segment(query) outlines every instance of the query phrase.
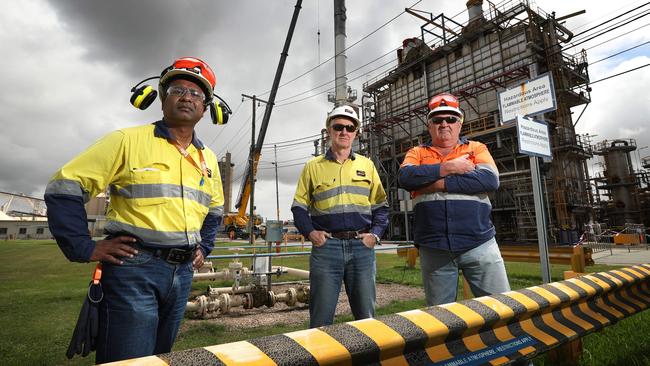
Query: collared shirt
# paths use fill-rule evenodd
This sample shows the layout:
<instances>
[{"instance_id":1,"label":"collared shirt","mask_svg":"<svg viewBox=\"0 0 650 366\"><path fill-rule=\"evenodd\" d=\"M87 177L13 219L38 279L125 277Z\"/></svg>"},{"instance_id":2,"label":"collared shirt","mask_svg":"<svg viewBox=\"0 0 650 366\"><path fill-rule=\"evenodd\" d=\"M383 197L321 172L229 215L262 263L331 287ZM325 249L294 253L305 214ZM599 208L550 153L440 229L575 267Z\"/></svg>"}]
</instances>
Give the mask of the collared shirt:
<instances>
[{"instance_id":1,"label":"collared shirt","mask_svg":"<svg viewBox=\"0 0 650 366\"><path fill-rule=\"evenodd\" d=\"M414 233L416 244L456 252L472 249L494 237L495 230L490 218L491 206L488 193L496 190L499 185L499 172L485 144L463 138L459 140L453 150L444 157L437 149L430 144L421 145L408 151L399 170L399 182L402 187L410 191L414 200L415 222ZM475 170L459 175L440 176L440 167L442 163L466 154L475 165ZM444 179L446 192L426 193L419 191L440 179Z\"/></svg>"},{"instance_id":2,"label":"collared shirt","mask_svg":"<svg viewBox=\"0 0 650 366\"><path fill-rule=\"evenodd\" d=\"M372 233L381 236L388 224L389 210L385 192L375 166L371 160L363 156L351 152L349 158L342 163L336 159L330 149L326 154L313 158L305 164L297 186L292 207L295 225L304 236L308 237L309 233L314 230L321 230L329 232L354 231L368 230Z\"/></svg>"},{"instance_id":3,"label":"collared shirt","mask_svg":"<svg viewBox=\"0 0 650 366\"><path fill-rule=\"evenodd\" d=\"M205 255L209 254L223 213L223 193L217 159L213 152L207 148L194 136L191 144L186 150L195 161L199 161L198 149L202 149L208 172L208 177L204 177L201 170L193 166L168 140L172 135L163 120L152 124L119 130L105 136L61 168L48 184L45 194L50 229L65 255L72 261L88 261L95 245L89 236L83 203L110 187L110 202L106 216L107 221L105 229L109 234L131 235L141 240L144 245L155 247L186 247L200 244Z\"/></svg>"}]
</instances>

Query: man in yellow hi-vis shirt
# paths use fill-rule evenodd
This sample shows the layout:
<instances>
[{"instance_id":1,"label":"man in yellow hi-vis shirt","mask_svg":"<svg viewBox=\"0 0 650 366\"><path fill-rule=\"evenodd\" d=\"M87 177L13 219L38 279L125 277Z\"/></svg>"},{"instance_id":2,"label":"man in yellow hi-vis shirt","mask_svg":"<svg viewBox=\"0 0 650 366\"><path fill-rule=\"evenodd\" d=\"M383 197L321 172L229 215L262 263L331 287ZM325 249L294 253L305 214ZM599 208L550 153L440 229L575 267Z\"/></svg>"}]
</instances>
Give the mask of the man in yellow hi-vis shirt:
<instances>
[{"instance_id":1,"label":"man in yellow hi-vis shirt","mask_svg":"<svg viewBox=\"0 0 650 366\"><path fill-rule=\"evenodd\" d=\"M295 224L302 234L313 242L310 260L310 328L332 324L342 282L344 282L353 315L357 320L375 316L375 259L374 246L380 243L380 238L388 224L389 210L385 192L374 164L371 160L352 151L352 143L359 129L360 122L354 109L348 106L340 106L333 109L326 120L326 127L331 140L331 146L327 153L312 159L306 163L296 189L292 210Z\"/></svg>"},{"instance_id":2,"label":"man in yellow hi-vis shirt","mask_svg":"<svg viewBox=\"0 0 650 366\"><path fill-rule=\"evenodd\" d=\"M223 213L223 195L217 157L195 137L194 129L213 99L213 91L216 81L214 73L206 63L196 58L186 57L177 60L161 73L158 89L162 103L163 118L155 123L116 131L107 135L62 167L48 184L45 195L50 229L68 260L79 262L99 261L103 263L102 285L104 296L99 308L99 331L95 345L97 349L96 362L100 363L170 352L185 310L192 279L192 267L200 267L211 250ZM104 190L110 190L110 203L107 214L106 231L109 235L104 240L94 241L89 235L84 203Z\"/></svg>"}]
</instances>

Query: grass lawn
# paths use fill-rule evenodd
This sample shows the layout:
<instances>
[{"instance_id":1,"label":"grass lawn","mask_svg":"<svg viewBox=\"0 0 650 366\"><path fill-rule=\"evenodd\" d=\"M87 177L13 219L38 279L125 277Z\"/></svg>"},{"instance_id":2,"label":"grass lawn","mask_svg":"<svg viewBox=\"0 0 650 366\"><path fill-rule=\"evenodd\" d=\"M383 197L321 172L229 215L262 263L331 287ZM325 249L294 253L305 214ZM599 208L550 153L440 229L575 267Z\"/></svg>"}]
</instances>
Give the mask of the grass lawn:
<instances>
[{"instance_id":1,"label":"grass lawn","mask_svg":"<svg viewBox=\"0 0 650 366\"><path fill-rule=\"evenodd\" d=\"M94 364L94 355L84 358L77 357L69 362L64 356L86 289L94 265L71 263L66 260L53 241L6 241L0 243L0 258L4 259L0 271L0 365L83 365ZM650 312L643 312L584 338L584 353L580 365L650 365ZM271 327L262 327L228 333L224 327L213 321L196 323L183 328L173 349L180 350L288 332L306 328L307 324L296 326L279 325ZM377 281L399 283L414 286L422 286L419 269L406 269L404 259L390 254L378 254ZM532 286L540 283L540 265L527 263L507 263L509 278L514 289ZM403 302L397 302L377 310L379 315L387 314L424 307L422 299ZM273 264L307 269L307 257L293 258L278 258ZM563 271L569 266L554 266L552 270L553 280L561 280ZM606 271L614 268L606 266L587 267L590 272ZM550 365L543 355L535 359L535 365ZM216 268L221 269L227 265L228 261L213 261ZM205 283L194 283L193 291L205 290ZM352 321L351 316L341 316L336 321ZM222 249L214 252L221 254L233 254ZM250 260L242 258L243 265L248 265ZM221 286L218 282L212 282L211 286Z\"/></svg>"}]
</instances>

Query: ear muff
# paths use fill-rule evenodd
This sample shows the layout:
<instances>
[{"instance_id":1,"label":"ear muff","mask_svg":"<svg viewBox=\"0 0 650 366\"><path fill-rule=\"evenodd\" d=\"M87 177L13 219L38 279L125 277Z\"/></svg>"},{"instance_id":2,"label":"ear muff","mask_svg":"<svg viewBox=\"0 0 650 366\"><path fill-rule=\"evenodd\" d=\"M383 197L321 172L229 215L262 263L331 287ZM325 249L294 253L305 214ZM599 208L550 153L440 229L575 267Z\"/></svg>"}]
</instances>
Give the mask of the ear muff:
<instances>
[{"instance_id":1,"label":"ear muff","mask_svg":"<svg viewBox=\"0 0 650 366\"><path fill-rule=\"evenodd\" d=\"M158 92L152 87L146 84L141 86L140 85L149 80L156 79L160 78L158 76L155 76L144 79L131 88L132 95L131 96L130 101L133 106L141 110L144 110L150 106L156 98Z\"/></svg>"},{"instance_id":2,"label":"ear muff","mask_svg":"<svg viewBox=\"0 0 650 366\"><path fill-rule=\"evenodd\" d=\"M134 87L132 90L132 95L130 99L131 104L135 107L141 110L144 110L150 106L157 97L157 91L152 87L148 85L144 85L137 88Z\"/></svg>"},{"instance_id":3,"label":"ear muff","mask_svg":"<svg viewBox=\"0 0 650 366\"><path fill-rule=\"evenodd\" d=\"M227 123L229 118L229 113L226 112L224 108L219 101L215 101L210 103L210 111L211 119L213 123L218 125L222 125Z\"/></svg>"},{"instance_id":4,"label":"ear muff","mask_svg":"<svg viewBox=\"0 0 650 366\"><path fill-rule=\"evenodd\" d=\"M225 101L215 94L213 100L209 104L211 119L214 124L221 125L226 124L232 111Z\"/></svg>"}]
</instances>

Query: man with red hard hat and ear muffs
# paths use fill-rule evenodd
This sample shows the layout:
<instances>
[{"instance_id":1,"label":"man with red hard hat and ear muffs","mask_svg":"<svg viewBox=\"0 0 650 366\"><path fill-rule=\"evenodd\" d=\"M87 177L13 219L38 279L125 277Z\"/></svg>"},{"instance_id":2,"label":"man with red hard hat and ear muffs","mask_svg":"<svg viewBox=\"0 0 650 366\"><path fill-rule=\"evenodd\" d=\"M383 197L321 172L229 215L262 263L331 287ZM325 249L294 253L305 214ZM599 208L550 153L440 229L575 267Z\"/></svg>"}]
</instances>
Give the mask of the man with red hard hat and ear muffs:
<instances>
[{"instance_id":1,"label":"man with red hard hat and ear muffs","mask_svg":"<svg viewBox=\"0 0 650 366\"><path fill-rule=\"evenodd\" d=\"M163 119L151 124L118 130L103 137L56 172L47 186L45 195L50 229L62 251L69 260L79 262L99 261L103 265L101 283L104 296L99 305L99 326L92 346L97 349L96 362L101 363L170 352L183 317L192 281L193 269L202 266L204 259L211 251L222 216L224 199L217 156L196 137L195 127L213 101L216 78L208 64L198 58L182 57L161 72L158 91L162 105ZM110 202L106 215L106 239L95 241L89 235L84 203L108 189L110 193ZM137 90L132 99L133 105L143 110L155 100L156 91L146 86Z\"/></svg>"}]
</instances>

